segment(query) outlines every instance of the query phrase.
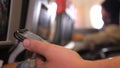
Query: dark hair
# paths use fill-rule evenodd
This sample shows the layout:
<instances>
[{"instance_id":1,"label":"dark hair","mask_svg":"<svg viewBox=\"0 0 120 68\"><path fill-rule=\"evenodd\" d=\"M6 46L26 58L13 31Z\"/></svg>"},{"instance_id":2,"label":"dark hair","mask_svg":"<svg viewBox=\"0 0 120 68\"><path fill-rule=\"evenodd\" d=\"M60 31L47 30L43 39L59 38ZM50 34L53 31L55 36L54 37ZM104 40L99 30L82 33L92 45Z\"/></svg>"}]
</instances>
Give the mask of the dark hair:
<instances>
[{"instance_id":1,"label":"dark hair","mask_svg":"<svg viewBox=\"0 0 120 68\"><path fill-rule=\"evenodd\" d=\"M111 15L111 21L112 23L119 24L119 14L120 10L119 12L120 8L120 0L106 0L102 3L102 7L104 7L107 12Z\"/></svg>"}]
</instances>

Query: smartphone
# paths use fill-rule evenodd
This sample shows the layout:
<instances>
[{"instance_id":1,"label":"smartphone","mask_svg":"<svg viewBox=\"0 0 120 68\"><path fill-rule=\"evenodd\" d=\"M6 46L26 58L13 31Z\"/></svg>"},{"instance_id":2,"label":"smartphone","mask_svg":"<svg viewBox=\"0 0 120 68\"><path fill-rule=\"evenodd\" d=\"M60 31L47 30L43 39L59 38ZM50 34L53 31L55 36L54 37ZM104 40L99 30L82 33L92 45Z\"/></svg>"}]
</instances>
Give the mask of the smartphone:
<instances>
[{"instance_id":1,"label":"smartphone","mask_svg":"<svg viewBox=\"0 0 120 68\"><path fill-rule=\"evenodd\" d=\"M17 30L15 33L14 31L14 36L18 41L23 42L25 38L26 39L29 38L41 41L45 41L45 40L36 34L32 32L27 29L21 29Z\"/></svg>"},{"instance_id":2,"label":"smartphone","mask_svg":"<svg viewBox=\"0 0 120 68\"><path fill-rule=\"evenodd\" d=\"M48 43L48 42L36 34L32 32L27 29L19 29L21 30L16 30L18 31L14 32L14 36L18 41L23 42L25 38L26 39L29 38L37 40ZM40 58L44 61L46 61L46 58L44 56L40 55ZM32 59L36 57L36 54L34 53L31 58Z\"/></svg>"}]
</instances>

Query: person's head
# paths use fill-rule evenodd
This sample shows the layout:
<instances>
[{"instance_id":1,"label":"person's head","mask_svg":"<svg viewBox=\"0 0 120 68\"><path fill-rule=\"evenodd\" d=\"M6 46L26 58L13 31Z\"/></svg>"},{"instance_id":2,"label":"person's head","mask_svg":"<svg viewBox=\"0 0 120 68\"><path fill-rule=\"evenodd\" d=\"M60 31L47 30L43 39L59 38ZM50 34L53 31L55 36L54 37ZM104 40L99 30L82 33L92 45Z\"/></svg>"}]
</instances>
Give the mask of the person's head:
<instances>
[{"instance_id":1,"label":"person's head","mask_svg":"<svg viewBox=\"0 0 120 68\"><path fill-rule=\"evenodd\" d=\"M102 4L102 10L103 20L105 23L105 25L112 24L119 24L119 14L120 10L119 12L120 8L120 0L105 0Z\"/></svg>"}]
</instances>

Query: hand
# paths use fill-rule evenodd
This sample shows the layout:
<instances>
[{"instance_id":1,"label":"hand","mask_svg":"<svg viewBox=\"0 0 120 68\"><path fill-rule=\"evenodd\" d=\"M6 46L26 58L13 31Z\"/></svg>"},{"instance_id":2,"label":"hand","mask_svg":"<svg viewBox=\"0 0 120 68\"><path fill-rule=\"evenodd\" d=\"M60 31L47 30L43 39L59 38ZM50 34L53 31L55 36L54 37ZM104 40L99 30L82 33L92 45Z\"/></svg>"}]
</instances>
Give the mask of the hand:
<instances>
[{"instance_id":1,"label":"hand","mask_svg":"<svg viewBox=\"0 0 120 68\"><path fill-rule=\"evenodd\" d=\"M81 68L82 68L83 65L84 67L85 62L84 64L85 60L84 62L83 60L77 53L73 51L60 46L48 43L35 40L29 39L25 39L27 40L24 40L23 44L26 49L33 52L43 56L46 58L46 61L42 61L40 57L38 56L36 59L36 68L80 68L80 64L81 66Z\"/></svg>"},{"instance_id":2,"label":"hand","mask_svg":"<svg viewBox=\"0 0 120 68\"><path fill-rule=\"evenodd\" d=\"M67 49L63 47L48 43L44 42L42 42L35 40L29 39L25 39L23 43L25 48L28 50L43 56L46 58L46 61L40 60L42 59L38 56L37 55L36 62L36 68L120 68L120 59L119 55L118 57L111 58L113 59L109 58L111 59L107 59L96 61L92 61L84 60L75 52L71 50ZM9 64L2 67L3 68L16 68L16 67L18 63L11 63L13 64Z\"/></svg>"}]
</instances>

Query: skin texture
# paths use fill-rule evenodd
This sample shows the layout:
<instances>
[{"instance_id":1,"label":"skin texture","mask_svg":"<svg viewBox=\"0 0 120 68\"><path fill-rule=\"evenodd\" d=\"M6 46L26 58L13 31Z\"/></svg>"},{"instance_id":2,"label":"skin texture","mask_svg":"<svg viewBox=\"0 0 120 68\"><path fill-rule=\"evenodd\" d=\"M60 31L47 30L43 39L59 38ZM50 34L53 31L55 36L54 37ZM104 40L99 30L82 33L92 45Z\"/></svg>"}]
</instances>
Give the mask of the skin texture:
<instances>
[{"instance_id":1,"label":"skin texture","mask_svg":"<svg viewBox=\"0 0 120 68\"><path fill-rule=\"evenodd\" d=\"M36 58L36 68L120 68L120 57L115 57L111 59L107 59L96 61L90 61L82 59L77 53L73 51L60 46L59 46L45 42L41 42L36 40L29 39L25 39L27 40L24 40L23 44L26 49L30 51L35 52L36 54L44 56L46 59L46 61L42 61L40 57L38 55ZM6 65L2 68L16 68L16 64L18 63L15 63L13 64ZM13 65L13 67L9 67L11 66Z\"/></svg>"},{"instance_id":2,"label":"skin texture","mask_svg":"<svg viewBox=\"0 0 120 68\"><path fill-rule=\"evenodd\" d=\"M29 40L31 41L29 45L29 46L23 46L26 48L30 51L31 51L44 56L45 58L46 56L46 61L45 62L41 61L41 60L38 56L36 62L37 62L37 66L35 67L40 68L78 68L78 67L80 63L79 64L80 61L83 62L83 59L75 52L68 49L64 48L63 47L52 44L46 43L47 42L42 43L37 41L38 40ZM23 41L26 42L28 42L28 40ZM74 63L79 63L77 65ZM25 45L27 43L23 44ZM42 45L44 46L41 46Z\"/></svg>"}]
</instances>

